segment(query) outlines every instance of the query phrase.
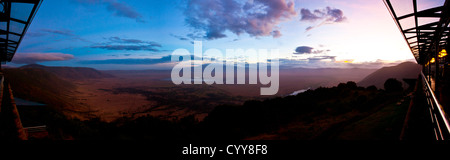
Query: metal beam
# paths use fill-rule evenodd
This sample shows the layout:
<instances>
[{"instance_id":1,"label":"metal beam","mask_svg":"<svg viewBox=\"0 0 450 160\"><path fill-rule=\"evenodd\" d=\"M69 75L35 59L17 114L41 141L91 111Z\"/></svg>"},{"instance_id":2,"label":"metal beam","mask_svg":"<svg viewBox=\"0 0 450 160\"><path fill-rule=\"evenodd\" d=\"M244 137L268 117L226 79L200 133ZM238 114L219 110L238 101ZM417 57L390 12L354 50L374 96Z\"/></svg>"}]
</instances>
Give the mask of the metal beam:
<instances>
[{"instance_id":1,"label":"metal beam","mask_svg":"<svg viewBox=\"0 0 450 160\"><path fill-rule=\"evenodd\" d=\"M436 13L443 10L443 7L441 6L433 8L432 8L409 14L398 17L399 20L407 18L412 16L419 17L439 17L441 16L440 13Z\"/></svg>"}]
</instances>

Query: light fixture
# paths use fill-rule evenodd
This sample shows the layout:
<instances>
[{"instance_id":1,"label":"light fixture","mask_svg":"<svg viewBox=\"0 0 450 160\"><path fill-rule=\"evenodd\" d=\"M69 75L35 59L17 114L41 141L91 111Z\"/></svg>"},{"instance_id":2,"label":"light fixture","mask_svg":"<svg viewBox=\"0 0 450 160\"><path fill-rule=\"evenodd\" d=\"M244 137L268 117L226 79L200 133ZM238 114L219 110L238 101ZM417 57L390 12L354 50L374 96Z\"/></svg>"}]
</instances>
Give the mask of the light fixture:
<instances>
[{"instance_id":1,"label":"light fixture","mask_svg":"<svg viewBox=\"0 0 450 160\"><path fill-rule=\"evenodd\" d=\"M438 57L441 58L446 56L447 54L446 50L444 49L442 49L439 53Z\"/></svg>"}]
</instances>

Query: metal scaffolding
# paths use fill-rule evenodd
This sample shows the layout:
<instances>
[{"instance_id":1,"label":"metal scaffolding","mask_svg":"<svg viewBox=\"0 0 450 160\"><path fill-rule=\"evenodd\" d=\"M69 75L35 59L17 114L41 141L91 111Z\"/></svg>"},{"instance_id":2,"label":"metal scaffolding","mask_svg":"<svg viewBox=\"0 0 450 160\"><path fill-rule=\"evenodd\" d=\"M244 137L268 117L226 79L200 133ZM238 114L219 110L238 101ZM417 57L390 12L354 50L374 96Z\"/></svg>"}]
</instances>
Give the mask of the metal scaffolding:
<instances>
[{"instance_id":1,"label":"metal scaffolding","mask_svg":"<svg viewBox=\"0 0 450 160\"><path fill-rule=\"evenodd\" d=\"M2 0L0 3L0 61L3 63L11 61L21 42L40 5L43 0Z\"/></svg>"},{"instance_id":2,"label":"metal scaffolding","mask_svg":"<svg viewBox=\"0 0 450 160\"><path fill-rule=\"evenodd\" d=\"M415 58L418 64L423 65L422 74L424 91L426 92L428 104L436 138L438 140L450 139L450 131L449 118L445 111L450 109L444 106L449 104L442 105L441 101L450 97L449 91L450 81L449 70L449 63L447 57L447 51L450 47L448 42L450 33L449 23L450 21L450 10L449 6L450 0L445 0L445 2L434 1L435 6L429 7L426 5L419 5L417 0L383 0L402 35Z\"/></svg>"}]
</instances>

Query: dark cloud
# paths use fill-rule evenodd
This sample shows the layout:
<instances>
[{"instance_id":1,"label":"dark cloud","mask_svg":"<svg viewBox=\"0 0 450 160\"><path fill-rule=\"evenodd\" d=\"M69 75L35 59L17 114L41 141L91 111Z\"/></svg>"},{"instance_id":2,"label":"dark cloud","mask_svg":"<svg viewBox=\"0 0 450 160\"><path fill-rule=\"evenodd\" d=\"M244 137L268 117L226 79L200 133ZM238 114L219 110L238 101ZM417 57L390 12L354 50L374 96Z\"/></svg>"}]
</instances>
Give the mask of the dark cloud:
<instances>
[{"instance_id":1,"label":"dark cloud","mask_svg":"<svg viewBox=\"0 0 450 160\"><path fill-rule=\"evenodd\" d=\"M183 41L189 41L189 39L185 37L173 34L171 34L169 35Z\"/></svg>"},{"instance_id":2,"label":"dark cloud","mask_svg":"<svg viewBox=\"0 0 450 160\"><path fill-rule=\"evenodd\" d=\"M178 39L181 40L185 41L189 40L189 39L182 37Z\"/></svg>"},{"instance_id":3,"label":"dark cloud","mask_svg":"<svg viewBox=\"0 0 450 160\"><path fill-rule=\"evenodd\" d=\"M279 30L275 30L271 32L271 35L275 38L281 37L282 35L280 31Z\"/></svg>"},{"instance_id":4,"label":"dark cloud","mask_svg":"<svg viewBox=\"0 0 450 160\"><path fill-rule=\"evenodd\" d=\"M203 37L200 33L190 33L186 35L188 37L192 39L192 40L199 39Z\"/></svg>"},{"instance_id":5,"label":"dark cloud","mask_svg":"<svg viewBox=\"0 0 450 160\"><path fill-rule=\"evenodd\" d=\"M296 48L294 53L292 54L318 54L325 53L330 51L329 49L325 50L314 50L314 48L307 46L300 46Z\"/></svg>"},{"instance_id":6,"label":"dark cloud","mask_svg":"<svg viewBox=\"0 0 450 160\"><path fill-rule=\"evenodd\" d=\"M312 53L313 48L312 47L304 46L300 46L296 48L294 54L308 54Z\"/></svg>"},{"instance_id":7,"label":"dark cloud","mask_svg":"<svg viewBox=\"0 0 450 160\"><path fill-rule=\"evenodd\" d=\"M17 64L34 64L39 62L52 61L61 61L70 60L74 58L74 56L70 54L58 53L17 53L11 62Z\"/></svg>"},{"instance_id":8,"label":"dark cloud","mask_svg":"<svg viewBox=\"0 0 450 160\"><path fill-rule=\"evenodd\" d=\"M326 7L325 9L319 10L315 10L312 12L308 9L303 8L300 12L301 16L301 21L307 21L314 22L320 20L324 20L327 22L342 22L346 20L346 18L343 13L343 11L339 9L335 9L330 7Z\"/></svg>"},{"instance_id":9,"label":"dark cloud","mask_svg":"<svg viewBox=\"0 0 450 160\"><path fill-rule=\"evenodd\" d=\"M320 14L323 12L313 13L308 9L302 8L300 12L301 16L301 21L311 21L313 22L317 20L322 19L323 14ZM317 9L316 11L318 11Z\"/></svg>"},{"instance_id":10,"label":"dark cloud","mask_svg":"<svg viewBox=\"0 0 450 160\"><path fill-rule=\"evenodd\" d=\"M237 35L245 33L255 37L262 36L270 36L277 37L281 36L280 30L276 30L277 26L281 21L292 18L297 15L294 5L294 2L286 0L253 0L245 2L245 3L234 0L210 0L206 1L202 0L187 0L186 7L184 12L186 16L185 20L188 25L196 30L197 34L201 34L203 38L210 40L226 37L225 32L229 31Z\"/></svg>"},{"instance_id":11,"label":"dark cloud","mask_svg":"<svg viewBox=\"0 0 450 160\"><path fill-rule=\"evenodd\" d=\"M116 0L78 0L76 1L83 4L87 4L91 5L96 4L101 4L105 5L107 10L113 14L115 16L128 18L136 20L138 22L145 22L142 18L144 17L143 16L127 4L124 2L119 2Z\"/></svg>"},{"instance_id":12,"label":"dark cloud","mask_svg":"<svg viewBox=\"0 0 450 160\"><path fill-rule=\"evenodd\" d=\"M319 21L320 22L318 25L312 26L307 27L306 30L307 31L320 26L324 24L328 24L344 22L347 18L345 17L343 12L342 10L329 7L324 8L326 9L310 11L309 9L304 9L306 8L301 9L300 13L301 17L301 21L315 22Z\"/></svg>"},{"instance_id":13,"label":"dark cloud","mask_svg":"<svg viewBox=\"0 0 450 160\"><path fill-rule=\"evenodd\" d=\"M121 17L124 17L134 19L138 22L146 22L142 19L142 15L129 6L125 3L123 2L119 2L112 0L108 0L106 4L107 4L107 10L113 12L113 15Z\"/></svg>"},{"instance_id":14,"label":"dark cloud","mask_svg":"<svg viewBox=\"0 0 450 160\"><path fill-rule=\"evenodd\" d=\"M111 50L122 50L141 51L146 51L159 52L162 45L158 43L150 41L145 41L137 39L127 39L116 37L111 37L107 39L109 40L109 41L105 43L101 43L96 45L90 46L90 48L97 48Z\"/></svg>"},{"instance_id":15,"label":"dark cloud","mask_svg":"<svg viewBox=\"0 0 450 160\"><path fill-rule=\"evenodd\" d=\"M329 15L329 19L328 17L327 21L338 22L342 22L346 20L346 17L344 15L342 10L338 9L332 9L329 7L327 7L327 14Z\"/></svg>"}]
</instances>

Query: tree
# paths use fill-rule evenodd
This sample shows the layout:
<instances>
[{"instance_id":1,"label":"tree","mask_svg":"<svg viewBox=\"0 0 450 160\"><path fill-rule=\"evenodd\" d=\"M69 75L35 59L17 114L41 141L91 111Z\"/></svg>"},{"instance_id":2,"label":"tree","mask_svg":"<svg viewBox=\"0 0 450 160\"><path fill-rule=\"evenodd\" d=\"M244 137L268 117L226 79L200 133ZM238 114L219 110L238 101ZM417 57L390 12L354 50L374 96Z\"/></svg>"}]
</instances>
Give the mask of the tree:
<instances>
[{"instance_id":1,"label":"tree","mask_svg":"<svg viewBox=\"0 0 450 160\"><path fill-rule=\"evenodd\" d=\"M376 91L377 89L377 87L373 85L369 86L368 85L367 90L373 91Z\"/></svg>"},{"instance_id":2,"label":"tree","mask_svg":"<svg viewBox=\"0 0 450 160\"><path fill-rule=\"evenodd\" d=\"M356 83L352 81L348 81L346 84L347 88L352 89L356 89L357 88L357 84Z\"/></svg>"},{"instance_id":3,"label":"tree","mask_svg":"<svg viewBox=\"0 0 450 160\"><path fill-rule=\"evenodd\" d=\"M384 87L387 92L398 92L403 91L402 83L396 79L394 78L390 78L384 83Z\"/></svg>"},{"instance_id":4,"label":"tree","mask_svg":"<svg viewBox=\"0 0 450 160\"><path fill-rule=\"evenodd\" d=\"M352 81L348 81L347 83L339 83L337 87L337 88L342 89L355 89L357 88L357 84L356 83Z\"/></svg>"}]
</instances>

